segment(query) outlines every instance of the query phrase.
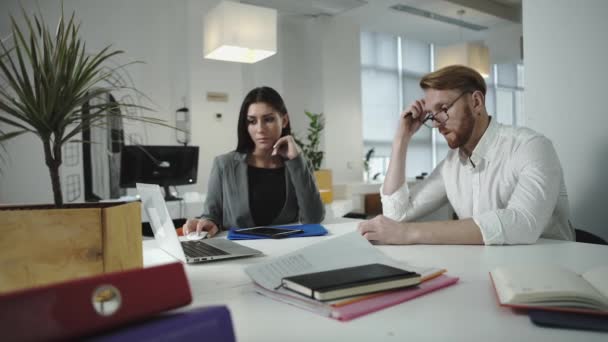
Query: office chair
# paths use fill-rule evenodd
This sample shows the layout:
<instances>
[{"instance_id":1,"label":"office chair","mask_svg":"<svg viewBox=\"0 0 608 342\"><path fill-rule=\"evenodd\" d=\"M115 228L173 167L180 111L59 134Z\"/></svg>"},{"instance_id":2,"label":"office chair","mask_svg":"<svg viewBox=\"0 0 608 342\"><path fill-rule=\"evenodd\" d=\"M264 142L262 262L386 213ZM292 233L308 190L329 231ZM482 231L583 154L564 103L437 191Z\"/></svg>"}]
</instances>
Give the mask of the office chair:
<instances>
[{"instance_id":1,"label":"office chair","mask_svg":"<svg viewBox=\"0 0 608 342\"><path fill-rule=\"evenodd\" d=\"M579 229L575 229L575 241L578 242L597 244L604 245L608 245L608 242L602 238L596 235L586 231Z\"/></svg>"},{"instance_id":2,"label":"office chair","mask_svg":"<svg viewBox=\"0 0 608 342\"><path fill-rule=\"evenodd\" d=\"M373 193L371 194L365 194L364 199L364 209L367 216L372 218L378 215L382 214L383 211L382 206L380 193Z\"/></svg>"}]
</instances>

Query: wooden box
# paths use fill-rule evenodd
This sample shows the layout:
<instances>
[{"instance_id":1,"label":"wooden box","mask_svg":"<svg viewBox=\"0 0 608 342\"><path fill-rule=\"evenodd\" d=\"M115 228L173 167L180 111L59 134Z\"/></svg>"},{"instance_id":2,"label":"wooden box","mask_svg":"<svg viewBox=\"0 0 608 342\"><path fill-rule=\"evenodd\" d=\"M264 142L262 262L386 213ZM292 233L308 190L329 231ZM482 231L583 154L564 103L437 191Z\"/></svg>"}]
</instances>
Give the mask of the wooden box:
<instances>
[{"instance_id":1,"label":"wooden box","mask_svg":"<svg viewBox=\"0 0 608 342\"><path fill-rule=\"evenodd\" d=\"M12 290L46 284L109 272L142 267L143 261L140 202L115 203L101 203L69 204L59 209L49 205L11 206L0 206L0 293Z\"/></svg>"}]
</instances>

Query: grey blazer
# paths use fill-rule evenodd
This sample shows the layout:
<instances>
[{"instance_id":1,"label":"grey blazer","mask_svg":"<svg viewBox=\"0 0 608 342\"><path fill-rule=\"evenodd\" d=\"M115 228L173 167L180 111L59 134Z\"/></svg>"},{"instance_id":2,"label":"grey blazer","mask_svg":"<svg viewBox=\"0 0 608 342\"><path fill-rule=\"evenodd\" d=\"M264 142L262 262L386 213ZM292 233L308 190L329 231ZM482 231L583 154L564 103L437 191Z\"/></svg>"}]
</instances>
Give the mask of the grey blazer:
<instances>
[{"instance_id":1,"label":"grey blazer","mask_svg":"<svg viewBox=\"0 0 608 342\"><path fill-rule=\"evenodd\" d=\"M247 155L234 151L218 156L214 159L208 183L208 190L203 212L200 218L205 218L214 221L221 230L232 227L251 227L255 225L250 212L249 199L248 172ZM303 223L319 223L324 219L325 210L313 174L304 157L300 155L294 159L285 161L286 201L281 211L272 224L274 225L291 223L299 221Z\"/></svg>"}]
</instances>

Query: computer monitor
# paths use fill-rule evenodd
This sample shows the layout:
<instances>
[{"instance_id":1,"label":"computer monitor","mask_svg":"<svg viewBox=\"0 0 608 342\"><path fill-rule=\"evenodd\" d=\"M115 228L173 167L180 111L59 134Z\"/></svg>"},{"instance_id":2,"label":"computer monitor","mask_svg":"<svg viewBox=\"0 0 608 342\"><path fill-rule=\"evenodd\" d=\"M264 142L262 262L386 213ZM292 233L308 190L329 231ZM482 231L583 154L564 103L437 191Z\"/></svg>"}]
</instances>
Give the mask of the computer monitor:
<instances>
[{"instance_id":1,"label":"computer monitor","mask_svg":"<svg viewBox=\"0 0 608 342\"><path fill-rule=\"evenodd\" d=\"M169 192L169 186L196 184L197 178L199 146L163 146L141 145L123 145L121 153L120 182L120 187L135 187L135 183L148 183L157 184L165 188L165 200L180 200Z\"/></svg>"}]
</instances>

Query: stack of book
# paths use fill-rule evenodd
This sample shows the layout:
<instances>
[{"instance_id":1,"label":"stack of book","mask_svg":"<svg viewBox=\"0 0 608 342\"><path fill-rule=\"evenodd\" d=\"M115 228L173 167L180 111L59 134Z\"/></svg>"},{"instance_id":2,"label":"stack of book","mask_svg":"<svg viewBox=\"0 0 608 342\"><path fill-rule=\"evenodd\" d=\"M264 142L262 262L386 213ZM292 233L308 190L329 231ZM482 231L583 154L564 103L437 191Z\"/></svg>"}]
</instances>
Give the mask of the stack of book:
<instances>
[{"instance_id":1,"label":"stack of book","mask_svg":"<svg viewBox=\"0 0 608 342\"><path fill-rule=\"evenodd\" d=\"M255 283L257 292L268 297L338 320L347 321L406 301L436 290L456 283L459 278L446 275L445 270L437 268L424 268L405 265L386 256L358 233L353 232L312 245L266 262L249 266L245 271Z\"/></svg>"},{"instance_id":2,"label":"stack of book","mask_svg":"<svg viewBox=\"0 0 608 342\"><path fill-rule=\"evenodd\" d=\"M148 268L136 269L81 278L49 285L0 294L0 328L2 341L90 340L96 341L200 341L202 336L209 341L234 342L235 338L230 312L226 306L213 306L172 312L170 311L190 304L192 299L189 283L182 264L178 262Z\"/></svg>"}]
</instances>

